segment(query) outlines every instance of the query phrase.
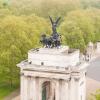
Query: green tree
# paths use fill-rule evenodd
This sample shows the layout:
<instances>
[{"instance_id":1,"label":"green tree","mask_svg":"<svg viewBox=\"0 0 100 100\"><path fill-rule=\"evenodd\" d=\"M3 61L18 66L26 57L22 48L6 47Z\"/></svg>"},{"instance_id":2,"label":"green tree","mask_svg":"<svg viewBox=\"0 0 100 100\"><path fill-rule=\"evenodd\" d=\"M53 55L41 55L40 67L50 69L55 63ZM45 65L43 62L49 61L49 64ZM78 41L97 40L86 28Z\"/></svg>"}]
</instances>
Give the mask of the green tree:
<instances>
[{"instance_id":1,"label":"green tree","mask_svg":"<svg viewBox=\"0 0 100 100\"><path fill-rule=\"evenodd\" d=\"M61 24L60 29L61 33L63 34L65 43L67 43L67 45L68 45L72 48L74 48L79 49L83 52L85 48L85 44L84 39L82 33L82 32L78 26L77 28L77 26L74 22L66 20Z\"/></svg>"},{"instance_id":2,"label":"green tree","mask_svg":"<svg viewBox=\"0 0 100 100\"><path fill-rule=\"evenodd\" d=\"M38 17L34 15L26 17L24 16L18 16L11 15L4 17L0 22L0 66L1 70L0 73L5 77L3 81L6 83L9 83L11 86L15 84L18 79L18 74L19 72L16 66L16 64L20 62L22 60L27 58L27 53L29 49L37 47L40 44L39 41L41 33L41 32L45 32L49 34L49 30L50 30L49 26L46 20L42 18Z\"/></svg>"},{"instance_id":3,"label":"green tree","mask_svg":"<svg viewBox=\"0 0 100 100\"><path fill-rule=\"evenodd\" d=\"M90 98L88 99L91 100L100 100L100 89L95 92L96 93L91 94Z\"/></svg>"}]
</instances>

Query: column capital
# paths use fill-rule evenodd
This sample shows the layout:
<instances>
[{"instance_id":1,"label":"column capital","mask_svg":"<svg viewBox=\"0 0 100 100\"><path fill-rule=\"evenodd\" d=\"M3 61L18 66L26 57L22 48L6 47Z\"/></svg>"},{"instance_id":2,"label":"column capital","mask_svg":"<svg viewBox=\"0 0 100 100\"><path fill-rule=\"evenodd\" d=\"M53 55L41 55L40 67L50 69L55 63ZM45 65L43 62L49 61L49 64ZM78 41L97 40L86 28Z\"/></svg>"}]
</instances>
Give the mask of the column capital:
<instances>
[{"instance_id":1,"label":"column capital","mask_svg":"<svg viewBox=\"0 0 100 100\"><path fill-rule=\"evenodd\" d=\"M71 77L69 78L68 78L67 82L70 82L71 81Z\"/></svg>"},{"instance_id":2,"label":"column capital","mask_svg":"<svg viewBox=\"0 0 100 100\"><path fill-rule=\"evenodd\" d=\"M67 78L69 79L57 79L55 80L60 80L67 81L67 82L71 81L71 77Z\"/></svg>"},{"instance_id":3,"label":"column capital","mask_svg":"<svg viewBox=\"0 0 100 100\"><path fill-rule=\"evenodd\" d=\"M30 78L33 76L28 75L25 77Z\"/></svg>"},{"instance_id":4,"label":"column capital","mask_svg":"<svg viewBox=\"0 0 100 100\"><path fill-rule=\"evenodd\" d=\"M81 73L79 72L73 72L71 76L71 78L75 80L77 83L79 81L81 77Z\"/></svg>"},{"instance_id":5,"label":"column capital","mask_svg":"<svg viewBox=\"0 0 100 100\"><path fill-rule=\"evenodd\" d=\"M74 78L75 82L78 82L80 79L80 77L76 77Z\"/></svg>"}]
</instances>

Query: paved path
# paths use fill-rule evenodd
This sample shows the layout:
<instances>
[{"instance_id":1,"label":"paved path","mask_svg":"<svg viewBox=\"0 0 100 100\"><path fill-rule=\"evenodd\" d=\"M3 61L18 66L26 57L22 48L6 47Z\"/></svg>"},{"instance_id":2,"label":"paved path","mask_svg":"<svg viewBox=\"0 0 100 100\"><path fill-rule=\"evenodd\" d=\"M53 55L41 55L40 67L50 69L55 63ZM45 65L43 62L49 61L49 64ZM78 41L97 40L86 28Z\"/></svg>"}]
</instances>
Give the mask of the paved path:
<instances>
[{"instance_id":1,"label":"paved path","mask_svg":"<svg viewBox=\"0 0 100 100\"><path fill-rule=\"evenodd\" d=\"M97 58L93 61L91 62L87 70L87 76L95 80L100 82L100 57Z\"/></svg>"},{"instance_id":2,"label":"paved path","mask_svg":"<svg viewBox=\"0 0 100 100\"><path fill-rule=\"evenodd\" d=\"M96 91L96 90L100 89L100 57L97 58L91 62L90 63L89 67L88 65L87 74L87 96L88 96Z\"/></svg>"},{"instance_id":3,"label":"paved path","mask_svg":"<svg viewBox=\"0 0 100 100\"><path fill-rule=\"evenodd\" d=\"M18 89L16 90L10 94L10 95L3 99L6 100L20 100L19 97L19 91L21 90ZM17 97L18 97L18 98L17 99ZM13 99L14 98L16 99Z\"/></svg>"}]
</instances>

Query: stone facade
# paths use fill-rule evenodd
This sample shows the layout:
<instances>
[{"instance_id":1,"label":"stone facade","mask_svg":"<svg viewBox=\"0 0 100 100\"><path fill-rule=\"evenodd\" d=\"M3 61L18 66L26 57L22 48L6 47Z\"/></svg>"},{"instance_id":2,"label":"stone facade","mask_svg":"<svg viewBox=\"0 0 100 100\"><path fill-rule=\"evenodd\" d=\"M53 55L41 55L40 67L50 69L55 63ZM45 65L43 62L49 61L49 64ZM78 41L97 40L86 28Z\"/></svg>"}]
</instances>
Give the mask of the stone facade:
<instances>
[{"instance_id":1,"label":"stone facade","mask_svg":"<svg viewBox=\"0 0 100 100\"><path fill-rule=\"evenodd\" d=\"M69 53L69 51L68 47L64 46L62 46L62 47L58 49L54 48L50 49L51 48L47 48L33 49L28 52L28 60L23 61L17 65L21 70L20 74L21 80L21 100L86 100L86 69L88 64L84 62L81 63L79 59L79 50L73 50L73 51Z\"/></svg>"}]
</instances>

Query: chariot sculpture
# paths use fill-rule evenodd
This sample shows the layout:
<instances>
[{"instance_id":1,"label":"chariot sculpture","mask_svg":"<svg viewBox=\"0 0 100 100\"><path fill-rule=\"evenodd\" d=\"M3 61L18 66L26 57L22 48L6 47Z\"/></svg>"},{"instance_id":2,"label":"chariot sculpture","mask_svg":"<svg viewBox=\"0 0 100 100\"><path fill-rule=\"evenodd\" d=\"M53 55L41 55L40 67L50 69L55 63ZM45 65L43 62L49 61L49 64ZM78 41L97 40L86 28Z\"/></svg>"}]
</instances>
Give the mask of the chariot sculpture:
<instances>
[{"instance_id":1,"label":"chariot sculpture","mask_svg":"<svg viewBox=\"0 0 100 100\"><path fill-rule=\"evenodd\" d=\"M41 40L40 41L43 45L43 46L47 48L51 48L55 47L59 48L61 44L61 35L58 33L56 28L57 28L59 20L62 18L60 17L55 20L57 21L53 21L51 17L49 16L52 26L52 32L51 36L47 37L46 34L42 34L41 36Z\"/></svg>"}]
</instances>

